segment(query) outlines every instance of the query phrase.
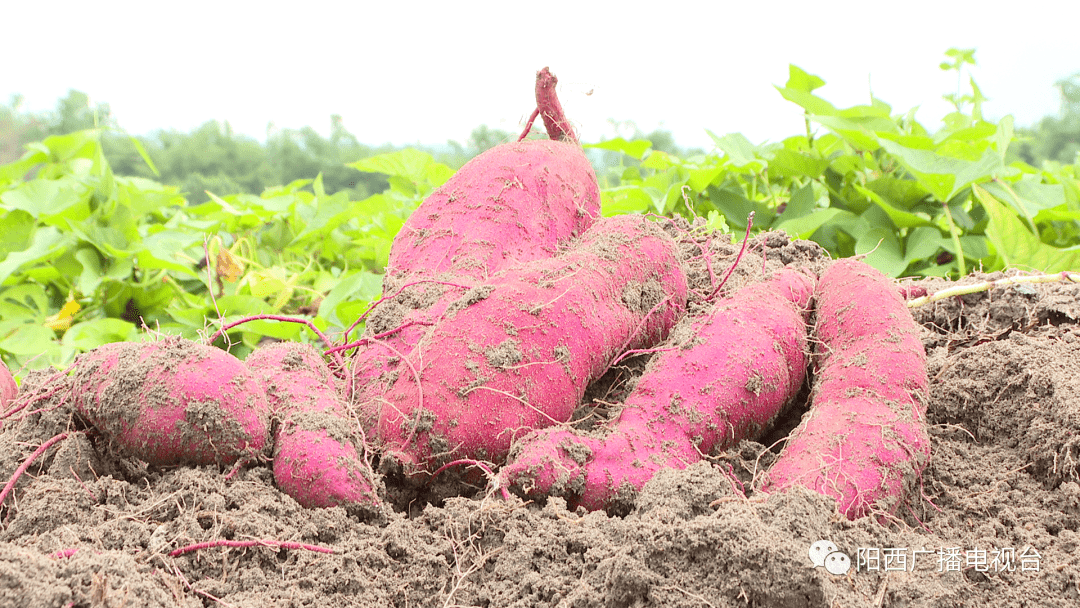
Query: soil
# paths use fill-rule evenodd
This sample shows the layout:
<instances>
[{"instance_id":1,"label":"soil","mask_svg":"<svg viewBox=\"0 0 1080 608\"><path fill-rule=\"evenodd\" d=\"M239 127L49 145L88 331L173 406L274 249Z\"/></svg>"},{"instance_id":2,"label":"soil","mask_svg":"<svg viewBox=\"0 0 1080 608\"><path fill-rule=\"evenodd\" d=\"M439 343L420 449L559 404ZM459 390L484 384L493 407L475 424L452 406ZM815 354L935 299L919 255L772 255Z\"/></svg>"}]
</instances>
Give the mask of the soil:
<instances>
[{"instance_id":1,"label":"soil","mask_svg":"<svg viewBox=\"0 0 1080 608\"><path fill-rule=\"evenodd\" d=\"M509 502L480 486L447 498L416 495L375 519L340 508L305 509L274 487L272 472L265 462L233 471L213 466L161 468L121 455L69 410L55 408L5 423L0 432L0 479L6 480L36 447L60 431L76 431L34 461L0 511L0 607L236 606L317 607L366 606L675 607L1080 606L1080 286L1069 283L1016 285L939 301L913 310L929 357L932 459L906 506L893 517L846 520L831 499L801 489L766 497L753 492L755 478L767 468L808 405L797 402L767 436L682 470L665 471L651 481L626 513L570 511L561 499L527 503L513 496ZM774 263L821 264L813 248L766 236L755 241ZM846 573L813 566L809 548L823 539L852 560ZM248 546L210 546L171 558L168 553L189 544L216 541L268 541ZM607 377L589 395L610 396L618 383ZM934 279L917 282L931 294L952 284ZM48 380L43 374L24 378L24 392ZM960 284L1002 278L999 274L967 277ZM739 266L761 270L760 256ZM739 270L733 281L753 275L755 270Z\"/></svg>"}]
</instances>

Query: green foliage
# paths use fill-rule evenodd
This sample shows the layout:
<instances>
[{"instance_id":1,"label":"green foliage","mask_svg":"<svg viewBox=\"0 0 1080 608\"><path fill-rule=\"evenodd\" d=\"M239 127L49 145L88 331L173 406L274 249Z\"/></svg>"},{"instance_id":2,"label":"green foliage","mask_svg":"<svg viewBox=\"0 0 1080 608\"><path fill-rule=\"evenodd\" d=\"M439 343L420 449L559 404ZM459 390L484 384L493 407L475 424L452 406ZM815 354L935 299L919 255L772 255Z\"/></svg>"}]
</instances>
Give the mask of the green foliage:
<instances>
[{"instance_id":1,"label":"green foliage","mask_svg":"<svg viewBox=\"0 0 1080 608\"><path fill-rule=\"evenodd\" d=\"M1080 189L1073 166L1050 164L1041 169L1010 158L1009 147L1017 141L1011 115L993 124L982 117L983 95L964 70L975 63L974 50L952 49L940 68L957 72L958 91L944 96L955 108L933 133L915 120L914 111L896 114L888 104L871 96L868 103L841 109L814 93L825 81L792 65L788 80L777 92L805 110L806 132L775 143L755 144L740 134L714 135L715 151L682 157L654 149L646 139L616 139L592 146L621 153L629 160L620 170L618 183L603 189L604 214L651 212L661 214L705 215L719 211L733 229L743 230L752 211L754 230L776 229L816 241L838 258L859 254L887 275L959 276L977 264L989 272L1007 265L1050 271L1077 267L1071 255L1080 235Z\"/></svg>"},{"instance_id":2,"label":"green foliage","mask_svg":"<svg viewBox=\"0 0 1080 608\"><path fill-rule=\"evenodd\" d=\"M71 91L52 112L29 114L20 111L21 98L15 96L7 106L0 106L0 164L19 159L26 144L54 135L63 135L84 129L103 128L100 140L106 158L114 174L147 178L177 187L189 201L201 203L211 199L206 191L220 195L261 192L269 188L322 174L324 186L329 193L346 192L355 200L386 190L387 182L384 175L358 173L345 165L350 161L395 150L390 146L371 146L362 144L345 128L341 115L331 115L330 138L324 138L312 128L281 129L268 125L266 143L234 133L228 123L208 122L190 132L162 131L136 138L125 135L113 121L108 104L92 104L85 93ZM440 156L440 160L452 166L459 166L472 156L511 137L509 133L482 126L474 130L466 148L451 141L450 153Z\"/></svg>"},{"instance_id":3,"label":"green foliage","mask_svg":"<svg viewBox=\"0 0 1080 608\"><path fill-rule=\"evenodd\" d=\"M130 139L108 137L104 139L106 155L116 173L151 178L179 187L189 200L199 203L209 199L206 191L222 194L250 193L322 174L325 187L329 193L346 192L353 198L363 198L386 188L385 178L358 174L345 167L347 161L389 150L388 146L378 149L360 144L344 127L340 116L331 116L331 138L325 139L309 126L298 130L268 128L266 144L235 134L228 123L208 122L192 132L161 131L139 140L153 160L158 172L153 171L143 160Z\"/></svg>"},{"instance_id":4,"label":"green foliage","mask_svg":"<svg viewBox=\"0 0 1080 608\"><path fill-rule=\"evenodd\" d=\"M103 130L94 129L47 137L14 162L0 167L0 353L16 369L24 365L35 368L69 362L75 354L108 342L135 339L140 326L193 338L232 320L255 314L307 315L322 332L342 332L380 294L381 276L393 237L416 205L453 172L426 153L410 149L365 159L352 165L363 172L382 174L390 185L385 192L354 201L345 192L327 193L322 176L264 190L261 194L209 194L209 201L192 205L176 188L138 177L117 176L107 161L102 143ZM284 339L311 339L302 325L259 321L230 330L229 340L242 352L266 336Z\"/></svg>"}]
</instances>

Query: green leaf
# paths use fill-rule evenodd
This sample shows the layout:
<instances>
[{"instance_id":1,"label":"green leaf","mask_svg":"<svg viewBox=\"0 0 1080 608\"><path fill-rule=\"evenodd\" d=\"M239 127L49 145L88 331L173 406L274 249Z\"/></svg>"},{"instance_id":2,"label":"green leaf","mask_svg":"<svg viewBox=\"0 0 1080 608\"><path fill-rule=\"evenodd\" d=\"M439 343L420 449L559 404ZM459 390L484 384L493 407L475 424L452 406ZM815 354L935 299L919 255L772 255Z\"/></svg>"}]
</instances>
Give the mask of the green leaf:
<instances>
[{"instance_id":1,"label":"green leaf","mask_svg":"<svg viewBox=\"0 0 1080 608\"><path fill-rule=\"evenodd\" d=\"M90 294L95 292L102 281L100 257L97 251L91 247L83 247L75 252L74 257L81 265L81 270L78 282L79 291L84 294Z\"/></svg>"},{"instance_id":2,"label":"green leaf","mask_svg":"<svg viewBox=\"0 0 1080 608\"><path fill-rule=\"evenodd\" d=\"M323 194L316 197L316 214L306 222L303 230L293 240L289 245L292 246L313 239L309 237L320 237L325 235L353 217L351 210L352 206L345 191L331 196Z\"/></svg>"},{"instance_id":3,"label":"green leaf","mask_svg":"<svg viewBox=\"0 0 1080 608\"><path fill-rule=\"evenodd\" d=\"M30 246L22 251L11 252L0 264L0 286L4 283L8 278L22 266L46 257L58 251L66 244L70 242L70 237L66 237L55 228L50 226L41 228L34 232Z\"/></svg>"},{"instance_id":4,"label":"green leaf","mask_svg":"<svg viewBox=\"0 0 1080 608\"><path fill-rule=\"evenodd\" d=\"M0 291L0 320L41 323L53 312L50 308L50 299L43 285L35 283L25 283Z\"/></svg>"},{"instance_id":5,"label":"green leaf","mask_svg":"<svg viewBox=\"0 0 1080 608\"><path fill-rule=\"evenodd\" d=\"M120 204L127 206L134 217L141 218L153 212L166 207L180 207L185 205L186 201L178 192L177 187L164 185L144 178L120 176L116 178L116 201Z\"/></svg>"},{"instance_id":6,"label":"green leaf","mask_svg":"<svg viewBox=\"0 0 1080 608\"><path fill-rule=\"evenodd\" d=\"M911 230L905 240L905 250L904 261L908 265L916 261L927 259L936 254L945 244L946 240L942 236L939 229L931 227L919 227Z\"/></svg>"},{"instance_id":7,"label":"green leaf","mask_svg":"<svg viewBox=\"0 0 1080 608\"><path fill-rule=\"evenodd\" d=\"M747 219L750 213L758 211L758 205L746 198L742 192L728 188L719 188L715 186L709 186L707 190L711 202L725 217L729 225L735 228L744 229L747 225ZM755 218L755 225L760 225L761 218Z\"/></svg>"},{"instance_id":8,"label":"green leaf","mask_svg":"<svg viewBox=\"0 0 1080 608\"><path fill-rule=\"evenodd\" d=\"M871 190L853 183L853 189L873 202L887 214L894 225L899 228L909 228L917 226L930 226L935 225L929 219L897 208L889 204L882 196Z\"/></svg>"},{"instance_id":9,"label":"green leaf","mask_svg":"<svg viewBox=\"0 0 1080 608\"><path fill-rule=\"evenodd\" d=\"M715 165L707 168L693 169L689 170L689 175L687 183L694 191L699 193L703 191L711 184L716 181L719 176L725 173L726 169L718 158L710 157L710 160L715 162Z\"/></svg>"},{"instance_id":10,"label":"green leaf","mask_svg":"<svg viewBox=\"0 0 1080 608\"><path fill-rule=\"evenodd\" d=\"M987 149L981 158L974 162L940 155L932 151L912 149L883 138L880 143L889 153L895 156L912 172L919 182L940 201L948 201L956 194L973 183L1010 172L1003 164L1001 159L993 149Z\"/></svg>"},{"instance_id":11,"label":"green leaf","mask_svg":"<svg viewBox=\"0 0 1080 608\"><path fill-rule=\"evenodd\" d=\"M1014 198L1010 192L1000 184L996 182L984 184L984 188L1000 201L1006 202L1015 208L1019 204L1023 209L1018 209L1026 216L1033 216L1044 210L1051 209L1065 205L1065 190L1061 184L1043 184L1037 177L1033 179L1023 179L1009 186L1019 198Z\"/></svg>"},{"instance_id":12,"label":"green leaf","mask_svg":"<svg viewBox=\"0 0 1080 608\"><path fill-rule=\"evenodd\" d=\"M0 199L9 209L20 209L29 213L36 218L44 216L54 216L83 201L88 189L74 179L65 177L58 180L36 179L22 184L16 188L0 194Z\"/></svg>"},{"instance_id":13,"label":"green leaf","mask_svg":"<svg viewBox=\"0 0 1080 608\"><path fill-rule=\"evenodd\" d=\"M817 206L817 202L814 194L813 185L809 183L792 193L783 212L778 216L777 221L780 222L809 215Z\"/></svg>"},{"instance_id":14,"label":"green leaf","mask_svg":"<svg viewBox=\"0 0 1080 608\"><path fill-rule=\"evenodd\" d=\"M991 136L995 135L999 130L998 126L987 122L978 122L971 126L953 131L947 131L942 133L943 137L937 143L942 143L950 141L957 142L974 142L981 143Z\"/></svg>"},{"instance_id":15,"label":"green leaf","mask_svg":"<svg viewBox=\"0 0 1080 608\"><path fill-rule=\"evenodd\" d=\"M101 318L77 323L65 332L61 342L65 345L72 347L82 352L86 352L108 343L134 341L138 340L138 332L135 325L122 319L110 318Z\"/></svg>"},{"instance_id":16,"label":"green leaf","mask_svg":"<svg viewBox=\"0 0 1080 608\"><path fill-rule=\"evenodd\" d=\"M336 322L342 327L346 327L354 322L358 316L346 317L339 317L337 309L340 302L359 301L366 303L372 301L378 297L382 288L382 276L370 272L362 271L350 275L342 279L327 294L320 304L318 316Z\"/></svg>"},{"instance_id":17,"label":"green leaf","mask_svg":"<svg viewBox=\"0 0 1080 608\"><path fill-rule=\"evenodd\" d=\"M8 252L25 250L29 245L35 223L34 219L28 212L20 210L13 210L6 213L0 211L0 261Z\"/></svg>"},{"instance_id":18,"label":"green leaf","mask_svg":"<svg viewBox=\"0 0 1080 608\"><path fill-rule=\"evenodd\" d=\"M0 322L0 350L17 355L40 355L57 349L55 342L56 334L53 330L38 324Z\"/></svg>"},{"instance_id":19,"label":"green leaf","mask_svg":"<svg viewBox=\"0 0 1080 608\"><path fill-rule=\"evenodd\" d=\"M160 176L160 173L153 161L146 151L141 141L135 137L129 135L128 138L133 145L140 156L147 166L155 176Z\"/></svg>"},{"instance_id":20,"label":"green leaf","mask_svg":"<svg viewBox=\"0 0 1080 608\"><path fill-rule=\"evenodd\" d=\"M310 329L304 324L285 322L270 320L258 320L247 323L240 327L246 334L253 334L260 337L265 336L285 341L300 341L303 335L313 336Z\"/></svg>"},{"instance_id":21,"label":"green leaf","mask_svg":"<svg viewBox=\"0 0 1080 608\"><path fill-rule=\"evenodd\" d=\"M173 270L195 278L200 277L192 268L191 263L181 258L183 250L202 241L201 237L195 234L172 230L165 230L145 237L142 241L136 255L140 268L147 269L164 269Z\"/></svg>"},{"instance_id":22,"label":"green leaf","mask_svg":"<svg viewBox=\"0 0 1080 608\"><path fill-rule=\"evenodd\" d=\"M277 295L288 287L284 270L278 267L274 267L258 272L252 273L247 277L252 295L259 298L266 298L270 296Z\"/></svg>"},{"instance_id":23,"label":"green leaf","mask_svg":"<svg viewBox=\"0 0 1080 608\"><path fill-rule=\"evenodd\" d=\"M829 128L849 142L857 149L867 151L875 151L880 147L875 132L855 121L835 116L823 116L811 115L809 119ZM895 125L890 121L884 121L890 125L895 129Z\"/></svg>"},{"instance_id":24,"label":"green leaf","mask_svg":"<svg viewBox=\"0 0 1080 608\"><path fill-rule=\"evenodd\" d=\"M671 154L657 150L653 150L641 163L641 167L661 171L666 171L674 167L678 167L682 165L682 160Z\"/></svg>"},{"instance_id":25,"label":"green leaf","mask_svg":"<svg viewBox=\"0 0 1080 608\"><path fill-rule=\"evenodd\" d=\"M899 242L894 232L884 228L872 228L861 235L857 240L855 250L858 255L866 254L864 261L877 269L887 276L894 277L900 276L908 265L903 256Z\"/></svg>"},{"instance_id":26,"label":"green leaf","mask_svg":"<svg viewBox=\"0 0 1080 608\"><path fill-rule=\"evenodd\" d=\"M759 171L767 165L765 161L757 157L755 146L741 133L733 133L720 137L707 130L707 132L714 141L717 147L727 155L731 164L739 168L746 168L752 171Z\"/></svg>"},{"instance_id":27,"label":"green leaf","mask_svg":"<svg viewBox=\"0 0 1080 608\"><path fill-rule=\"evenodd\" d=\"M607 217L616 215L647 212L652 208L654 200L643 187L631 185L605 189L601 194L601 207L602 215Z\"/></svg>"},{"instance_id":28,"label":"green leaf","mask_svg":"<svg viewBox=\"0 0 1080 608\"><path fill-rule=\"evenodd\" d=\"M1037 225L1046 222L1080 222L1080 210L1073 210L1068 208L1066 204L1055 208L1042 210L1033 218Z\"/></svg>"},{"instance_id":29,"label":"green leaf","mask_svg":"<svg viewBox=\"0 0 1080 608\"><path fill-rule=\"evenodd\" d=\"M991 218L985 232L1006 267L1017 267L1049 273L1080 269L1080 246L1062 249L1041 242L1037 236L1032 234L1014 212L998 201L985 189L975 185L972 190Z\"/></svg>"},{"instance_id":30,"label":"green leaf","mask_svg":"<svg viewBox=\"0 0 1080 608\"><path fill-rule=\"evenodd\" d=\"M815 157L808 154L794 151L785 148L776 151L769 164L770 176L779 177L806 177L812 179L818 179L829 166L830 160Z\"/></svg>"},{"instance_id":31,"label":"green leaf","mask_svg":"<svg viewBox=\"0 0 1080 608\"><path fill-rule=\"evenodd\" d=\"M888 176L884 176L867 183L866 187L879 195L891 205L909 212L916 205L924 201L931 194L914 179L900 179Z\"/></svg>"},{"instance_id":32,"label":"green leaf","mask_svg":"<svg viewBox=\"0 0 1080 608\"><path fill-rule=\"evenodd\" d=\"M835 115L839 112L831 103L812 94L811 93L788 87L776 87L781 96L803 108L809 114L817 116L830 116Z\"/></svg>"},{"instance_id":33,"label":"green leaf","mask_svg":"<svg viewBox=\"0 0 1080 608\"><path fill-rule=\"evenodd\" d=\"M399 151L372 156L346 165L363 172L381 173L391 177L396 177L404 179L418 185L424 184L432 188L437 187L446 181L453 172L450 168L438 162L428 153L409 148Z\"/></svg>"},{"instance_id":34,"label":"green leaf","mask_svg":"<svg viewBox=\"0 0 1080 608\"><path fill-rule=\"evenodd\" d=\"M238 317L261 314L272 314L275 312L268 302L258 297L249 295L229 295L216 299L216 311L212 310L206 311L206 314L215 314L219 313L223 317Z\"/></svg>"},{"instance_id":35,"label":"green leaf","mask_svg":"<svg viewBox=\"0 0 1080 608\"><path fill-rule=\"evenodd\" d=\"M652 147L652 142L646 139L641 139L630 141L620 137L592 144L584 144L582 148L589 148L609 150L620 152L638 160L642 159L646 151Z\"/></svg>"},{"instance_id":36,"label":"green leaf","mask_svg":"<svg viewBox=\"0 0 1080 608\"><path fill-rule=\"evenodd\" d=\"M822 226L832 221L839 216L844 216L852 220L858 217L847 211L834 208L820 208L805 216L788 219L776 224L773 228L784 231L797 238L808 239Z\"/></svg>"},{"instance_id":37,"label":"green leaf","mask_svg":"<svg viewBox=\"0 0 1080 608\"><path fill-rule=\"evenodd\" d=\"M786 84L787 88L807 93L813 92L812 91L825 85L825 81L819 77L808 73L793 64L789 64L789 78Z\"/></svg>"}]
</instances>

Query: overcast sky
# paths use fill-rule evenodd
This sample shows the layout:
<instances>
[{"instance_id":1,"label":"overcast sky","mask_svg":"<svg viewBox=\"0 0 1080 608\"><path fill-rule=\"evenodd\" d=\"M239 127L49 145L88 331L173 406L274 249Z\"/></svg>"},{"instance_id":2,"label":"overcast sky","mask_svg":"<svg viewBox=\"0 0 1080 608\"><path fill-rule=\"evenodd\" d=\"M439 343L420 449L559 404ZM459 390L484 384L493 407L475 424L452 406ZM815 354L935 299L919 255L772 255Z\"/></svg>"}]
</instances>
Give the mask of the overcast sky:
<instances>
[{"instance_id":1,"label":"overcast sky","mask_svg":"<svg viewBox=\"0 0 1080 608\"><path fill-rule=\"evenodd\" d=\"M956 89L956 79L937 67L948 47L977 48L975 78L989 99L984 111L993 118L1013 113L1019 124L1030 124L1059 108L1054 82L1080 71L1080 48L1076 36L1080 2L1030 0L1007 4L913 0L898 2L692 2L688 1L606 2L547 0L540 2L339 2L326 0L242 2L189 0L181 2L22 2L4 7L4 69L0 74L0 101L22 93L26 110L49 110L71 87L88 93L94 101L108 102L123 127L134 134L164 128L188 131L208 120L228 120L236 131L263 139L269 122L292 129L307 125L328 134L331 113L342 114L347 128L366 144L436 144L465 139L478 124L517 131L533 108L534 72L547 65L558 76L563 105L588 142L616 135L608 119L633 121L645 132L658 127L672 131L679 145L712 147L706 128L718 134L741 132L756 141L777 140L803 131L799 108L781 98L772 85L784 85L791 62L829 83L817 93L839 106L867 102L870 89L899 113L920 105L917 117L932 130L947 108L940 95Z\"/></svg>"}]
</instances>

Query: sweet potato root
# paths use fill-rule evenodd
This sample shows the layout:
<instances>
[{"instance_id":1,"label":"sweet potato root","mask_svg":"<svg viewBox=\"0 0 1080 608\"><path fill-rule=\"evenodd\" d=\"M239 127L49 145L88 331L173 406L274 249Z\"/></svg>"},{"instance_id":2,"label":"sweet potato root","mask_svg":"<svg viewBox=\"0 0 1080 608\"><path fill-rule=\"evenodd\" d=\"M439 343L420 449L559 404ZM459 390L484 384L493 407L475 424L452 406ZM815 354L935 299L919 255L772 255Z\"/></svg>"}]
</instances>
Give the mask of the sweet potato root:
<instances>
[{"instance_id":1,"label":"sweet potato root","mask_svg":"<svg viewBox=\"0 0 1080 608\"><path fill-rule=\"evenodd\" d=\"M548 258L585 231L600 215L599 187L593 170L581 147L565 128L566 120L554 94L555 78L546 69L537 74L536 95L539 110L545 121L552 120L549 140L526 140L498 145L468 162L419 206L406 222L393 243L384 280L384 294L397 294L391 301L383 303L367 324L368 337L402 327L378 344L365 344L354 357L355 394L353 401L361 404L363 417L372 421L377 414L371 399L385 391L395 375L400 373L398 353L407 354L456 299L500 270L532 260Z\"/></svg>"},{"instance_id":2,"label":"sweet potato root","mask_svg":"<svg viewBox=\"0 0 1080 608\"><path fill-rule=\"evenodd\" d=\"M762 491L777 492L798 484L837 499L840 511L853 520L874 510L893 513L929 461L930 444L925 421L928 387L925 353L916 324L896 288L883 275L865 263L851 259L836 260L821 277L816 292L816 378L812 406L799 427L790 436L777 462L768 472Z\"/></svg>"},{"instance_id":3,"label":"sweet potato root","mask_svg":"<svg viewBox=\"0 0 1080 608\"><path fill-rule=\"evenodd\" d=\"M554 259L540 260L509 269L468 293L452 305L444 320L422 339L384 399L377 431L387 450L382 462L399 461L407 474L430 472L429 465L460 458L483 459L501 463L515 436L568 419L580 401L587 385L606 371L612 360L626 348L648 347L664 338L684 311L688 285L673 240L653 223L639 216L622 216L598 221L572 249Z\"/></svg>"},{"instance_id":4,"label":"sweet potato root","mask_svg":"<svg viewBox=\"0 0 1080 608\"><path fill-rule=\"evenodd\" d=\"M77 358L68 373L72 399L83 417L126 453L156 465L194 464L231 464L263 455L269 444L269 413L264 385L240 360L219 349L177 338L167 338L156 342L107 344Z\"/></svg>"},{"instance_id":5,"label":"sweet potato root","mask_svg":"<svg viewBox=\"0 0 1080 608\"><path fill-rule=\"evenodd\" d=\"M18 394L18 387L12 375L4 363L0 360L0 411L3 411L7 404L13 402Z\"/></svg>"},{"instance_id":6,"label":"sweet potato root","mask_svg":"<svg viewBox=\"0 0 1080 608\"><path fill-rule=\"evenodd\" d=\"M374 474L362 457L365 446L340 394L337 382L319 353L310 345L282 342L259 348L246 359L247 366L261 375L268 392L269 404L276 422L274 437L273 467L276 484L304 507L354 506L368 508L377 505L379 501L373 482Z\"/></svg>"},{"instance_id":7,"label":"sweet potato root","mask_svg":"<svg viewBox=\"0 0 1080 608\"><path fill-rule=\"evenodd\" d=\"M767 281L742 288L731 297L719 302L660 348L627 398L618 418L595 434L583 435L564 429L545 429L522 439L514 448L508 465L500 471L502 482L528 495L559 495L590 510L610 507L633 496L662 468L685 468L713 450L725 449L743 439L756 437L800 390L805 377L807 358L807 319L814 280L801 273L784 268Z\"/></svg>"}]
</instances>

